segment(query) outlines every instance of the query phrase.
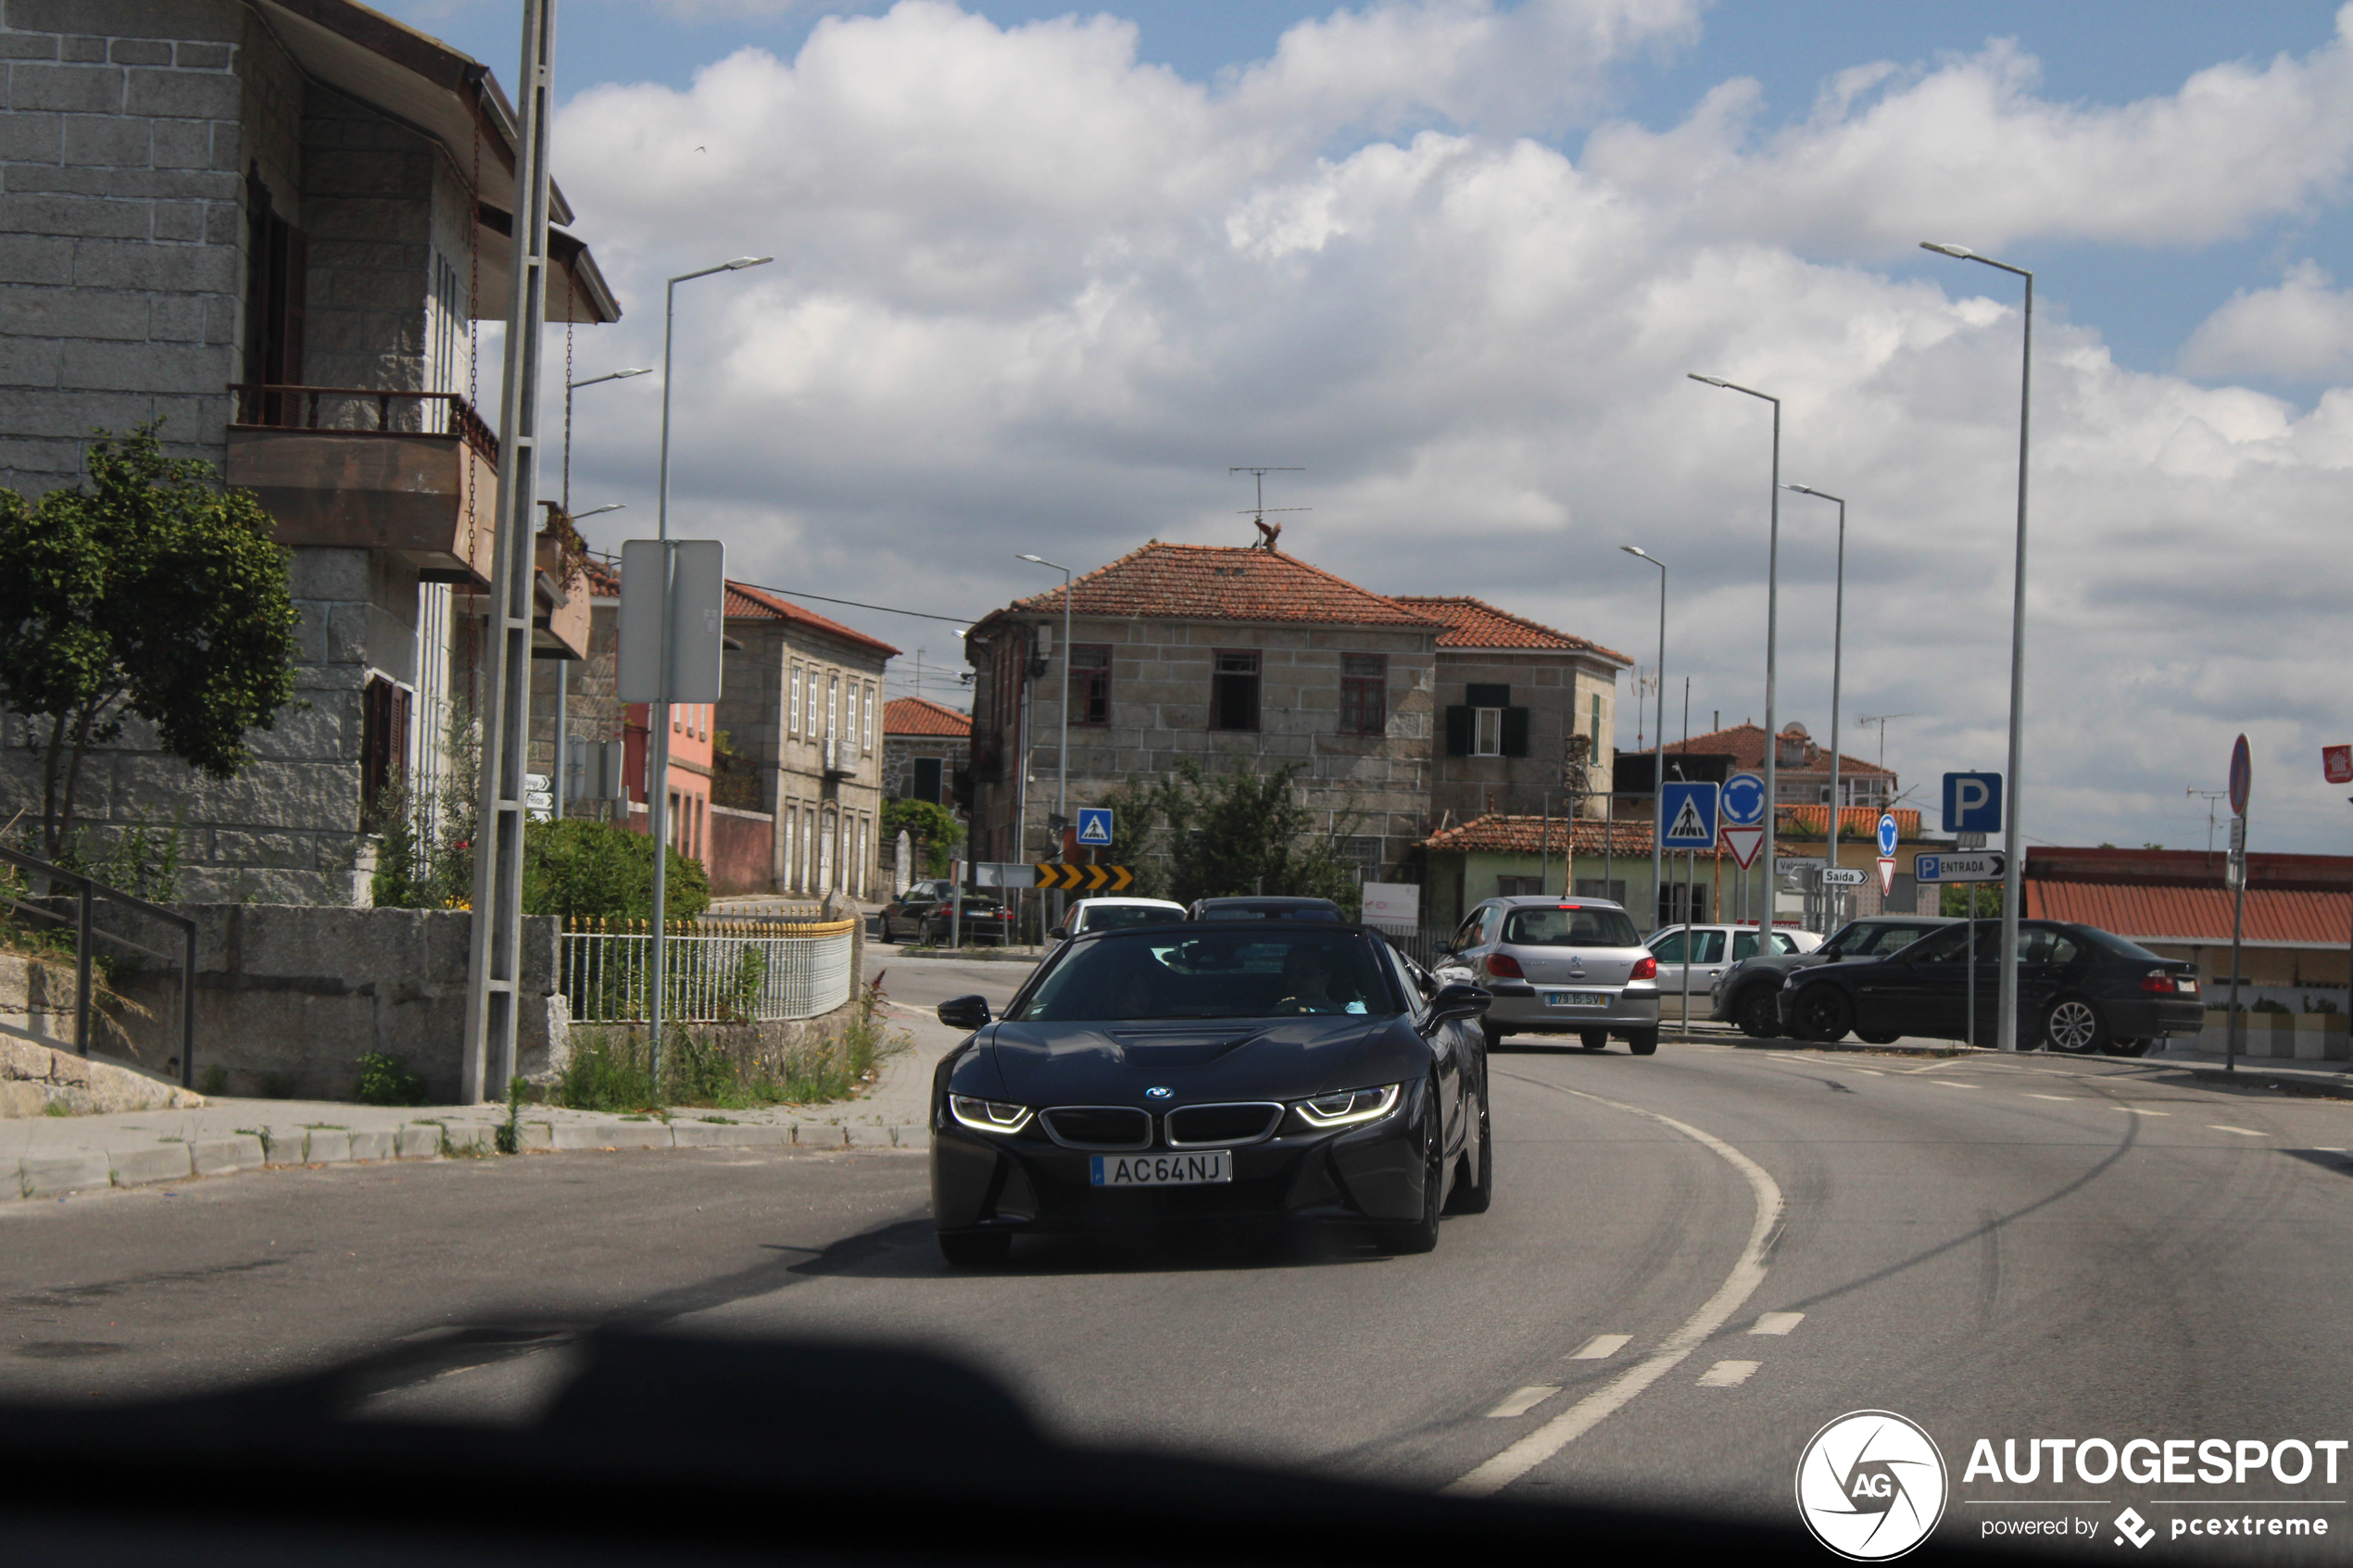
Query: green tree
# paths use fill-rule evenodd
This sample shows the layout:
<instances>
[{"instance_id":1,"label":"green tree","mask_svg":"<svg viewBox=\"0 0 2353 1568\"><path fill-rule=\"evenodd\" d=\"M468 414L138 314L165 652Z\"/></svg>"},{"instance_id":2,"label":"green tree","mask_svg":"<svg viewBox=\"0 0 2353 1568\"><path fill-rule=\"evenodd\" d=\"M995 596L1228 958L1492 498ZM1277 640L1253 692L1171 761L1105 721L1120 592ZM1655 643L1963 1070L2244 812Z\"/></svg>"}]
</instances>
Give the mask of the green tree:
<instances>
[{"instance_id":1,"label":"green tree","mask_svg":"<svg viewBox=\"0 0 2353 1568\"><path fill-rule=\"evenodd\" d=\"M528 824L524 837L523 905L525 913L579 919L644 920L652 918L653 841L645 834L582 818ZM702 913L711 902L708 878L701 863L668 848L665 897L669 921L689 920Z\"/></svg>"},{"instance_id":2,"label":"green tree","mask_svg":"<svg viewBox=\"0 0 2353 1568\"><path fill-rule=\"evenodd\" d=\"M2001 884L1947 884L1939 888L1939 912L1945 917L1987 919L2000 916L2005 890Z\"/></svg>"},{"instance_id":3,"label":"green tree","mask_svg":"<svg viewBox=\"0 0 2353 1568\"><path fill-rule=\"evenodd\" d=\"M1208 777L1189 759L1163 784L1132 792L1148 805L1128 834L1164 834L1167 848L1167 897L1182 903L1203 897L1255 894L1319 897L1332 899L1353 914L1362 900L1354 864L1339 852L1337 840L1353 824L1346 820L1323 827L1294 786L1299 766L1290 763L1267 774L1237 773Z\"/></svg>"},{"instance_id":4,"label":"green tree","mask_svg":"<svg viewBox=\"0 0 2353 1568\"><path fill-rule=\"evenodd\" d=\"M0 490L0 701L28 720L30 744L42 753L44 846L54 859L71 839L82 765L90 746L118 740L129 716L153 723L162 750L217 778L232 778L252 761L247 733L269 728L294 696L291 667L298 616L290 596L287 552L274 542L272 521L249 493L224 489L208 463L166 458L149 423L121 440L101 437L89 451L90 487L50 491L36 503Z\"/></svg>"},{"instance_id":5,"label":"green tree","mask_svg":"<svg viewBox=\"0 0 2353 1568\"><path fill-rule=\"evenodd\" d=\"M882 812L882 832L885 844L892 843L902 830L908 834L928 875L938 878L948 875L951 851L965 839L966 830L950 810L935 803L914 798L887 802Z\"/></svg>"}]
</instances>

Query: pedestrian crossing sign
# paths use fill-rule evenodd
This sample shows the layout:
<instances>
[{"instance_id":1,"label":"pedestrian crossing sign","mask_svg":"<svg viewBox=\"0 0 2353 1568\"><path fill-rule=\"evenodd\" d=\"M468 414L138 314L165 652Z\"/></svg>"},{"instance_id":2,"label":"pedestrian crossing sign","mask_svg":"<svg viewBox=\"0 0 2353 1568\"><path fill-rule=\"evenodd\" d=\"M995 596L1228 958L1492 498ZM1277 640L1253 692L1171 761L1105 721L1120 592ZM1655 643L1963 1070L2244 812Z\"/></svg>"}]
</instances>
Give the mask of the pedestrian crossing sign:
<instances>
[{"instance_id":1,"label":"pedestrian crossing sign","mask_svg":"<svg viewBox=\"0 0 2353 1568\"><path fill-rule=\"evenodd\" d=\"M1083 847L1109 847L1113 841L1114 810L1108 808L1079 808L1076 842Z\"/></svg>"},{"instance_id":2,"label":"pedestrian crossing sign","mask_svg":"<svg viewBox=\"0 0 2353 1568\"><path fill-rule=\"evenodd\" d=\"M1717 843L1719 786L1714 782L1674 782L1662 784L1659 794L1659 843L1666 849L1712 850Z\"/></svg>"}]
</instances>

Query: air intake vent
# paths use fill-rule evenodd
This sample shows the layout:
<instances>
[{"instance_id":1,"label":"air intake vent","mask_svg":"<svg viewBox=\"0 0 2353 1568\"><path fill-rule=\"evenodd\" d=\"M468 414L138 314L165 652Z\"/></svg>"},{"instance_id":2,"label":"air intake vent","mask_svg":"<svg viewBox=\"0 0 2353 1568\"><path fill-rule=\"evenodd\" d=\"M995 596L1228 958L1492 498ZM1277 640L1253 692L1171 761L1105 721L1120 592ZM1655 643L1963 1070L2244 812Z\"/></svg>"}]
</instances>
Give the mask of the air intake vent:
<instances>
[{"instance_id":1,"label":"air intake vent","mask_svg":"<svg viewBox=\"0 0 2353 1568\"><path fill-rule=\"evenodd\" d=\"M1148 1148L1151 1141L1151 1119L1144 1110L1116 1107L1065 1107L1043 1110L1040 1117L1053 1141L1070 1148L1107 1150L1131 1150Z\"/></svg>"},{"instance_id":2,"label":"air intake vent","mask_svg":"<svg viewBox=\"0 0 2353 1568\"><path fill-rule=\"evenodd\" d=\"M1271 1135L1285 1111L1283 1105L1268 1102L1187 1107L1171 1112L1166 1117L1168 1142L1174 1148L1193 1148L1253 1143Z\"/></svg>"}]
</instances>

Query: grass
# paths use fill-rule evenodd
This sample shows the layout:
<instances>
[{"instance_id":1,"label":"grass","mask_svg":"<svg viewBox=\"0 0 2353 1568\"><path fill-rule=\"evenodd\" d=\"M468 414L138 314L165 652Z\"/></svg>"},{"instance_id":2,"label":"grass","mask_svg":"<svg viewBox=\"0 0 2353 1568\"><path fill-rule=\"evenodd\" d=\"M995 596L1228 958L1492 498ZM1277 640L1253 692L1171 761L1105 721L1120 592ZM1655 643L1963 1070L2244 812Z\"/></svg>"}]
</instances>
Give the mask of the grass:
<instances>
[{"instance_id":1,"label":"grass","mask_svg":"<svg viewBox=\"0 0 2353 1568\"><path fill-rule=\"evenodd\" d=\"M70 1117L75 1113L62 1101L52 1100L44 1103L43 1115L53 1117Z\"/></svg>"},{"instance_id":2,"label":"grass","mask_svg":"<svg viewBox=\"0 0 2353 1568\"><path fill-rule=\"evenodd\" d=\"M381 1106L413 1106L427 1103L425 1080L422 1075L410 1070L406 1056L371 1051L359 1057L359 1073L351 1098L359 1103Z\"/></svg>"},{"instance_id":3,"label":"grass","mask_svg":"<svg viewBox=\"0 0 2353 1568\"><path fill-rule=\"evenodd\" d=\"M681 1029L666 1036L660 1086L654 1084L645 1047L616 1033L576 1029L570 1061L550 1093L553 1102L576 1110L657 1113L664 1105L736 1110L783 1104L809 1104L847 1098L872 1077L881 1061L905 1047L904 1037L888 1037L881 1021L883 996L877 985L862 987L839 1033L780 1051L733 1048L718 1036Z\"/></svg>"}]
</instances>

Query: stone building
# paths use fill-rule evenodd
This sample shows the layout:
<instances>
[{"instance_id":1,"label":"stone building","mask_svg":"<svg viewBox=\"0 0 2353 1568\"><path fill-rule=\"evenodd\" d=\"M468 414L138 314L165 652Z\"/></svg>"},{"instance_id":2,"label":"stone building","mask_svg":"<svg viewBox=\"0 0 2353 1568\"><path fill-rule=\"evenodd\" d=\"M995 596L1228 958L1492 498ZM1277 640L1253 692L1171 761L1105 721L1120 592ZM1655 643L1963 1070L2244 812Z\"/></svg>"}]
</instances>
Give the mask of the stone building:
<instances>
[{"instance_id":1,"label":"stone building","mask_svg":"<svg viewBox=\"0 0 2353 1568\"><path fill-rule=\"evenodd\" d=\"M774 873L776 892L812 895L837 890L852 897L871 897L878 884L883 753L881 694L887 664L898 648L761 589L731 581L726 589L726 649L717 723L758 782L759 808L774 815Z\"/></svg>"},{"instance_id":2,"label":"stone building","mask_svg":"<svg viewBox=\"0 0 2353 1568\"><path fill-rule=\"evenodd\" d=\"M231 483L255 490L292 552L294 592L302 613L295 704L254 741L259 760L236 780L214 781L158 754L143 724L86 763L81 809L94 828L182 822L188 897L365 903L373 857L367 821L396 782L430 799L458 765L447 742L475 709L476 628L492 561L498 440L475 409L474 321L506 315L516 116L485 67L348 0L8 0L0 22L7 95L0 121L0 169L8 194L0 248L0 482L30 495L78 480L89 434L157 420L170 451L212 462ZM581 243L556 239L549 320L610 322L620 310ZM575 658L585 649L585 599L542 591L538 653ZM20 719L10 715L0 757L0 795L29 799ZM573 221L560 193L554 219Z\"/></svg>"},{"instance_id":3,"label":"stone building","mask_svg":"<svg viewBox=\"0 0 2353 1568\"><path fill-rule=\"evenodd\" d=\"M886 800L917 799L953 809L955 775L967 765L972 728L971 715L923 697L901 697L886 701L884 721L885 746L882 785Z\"/></svg>"}]
</instances>

